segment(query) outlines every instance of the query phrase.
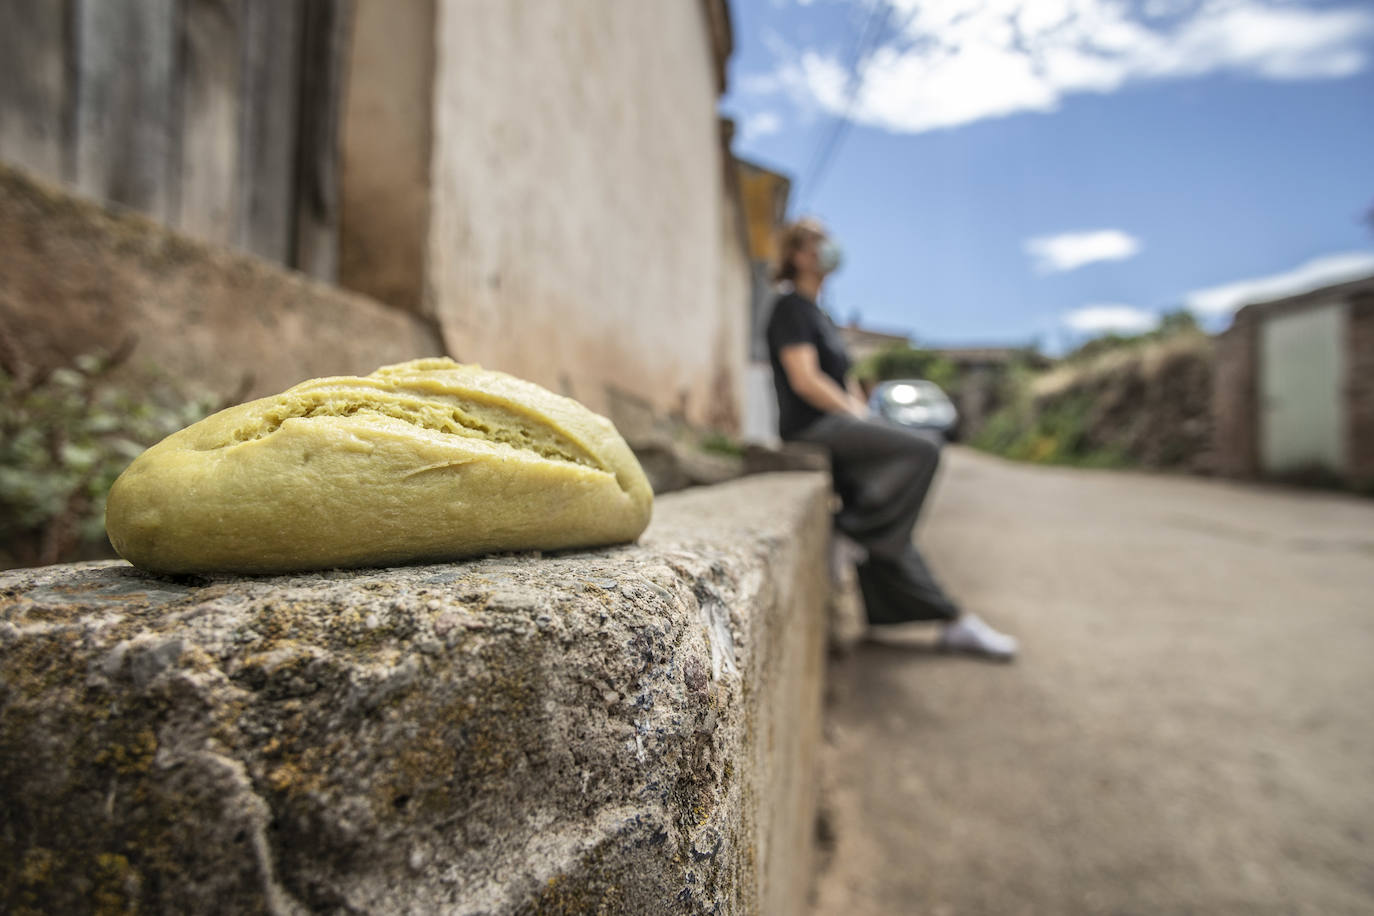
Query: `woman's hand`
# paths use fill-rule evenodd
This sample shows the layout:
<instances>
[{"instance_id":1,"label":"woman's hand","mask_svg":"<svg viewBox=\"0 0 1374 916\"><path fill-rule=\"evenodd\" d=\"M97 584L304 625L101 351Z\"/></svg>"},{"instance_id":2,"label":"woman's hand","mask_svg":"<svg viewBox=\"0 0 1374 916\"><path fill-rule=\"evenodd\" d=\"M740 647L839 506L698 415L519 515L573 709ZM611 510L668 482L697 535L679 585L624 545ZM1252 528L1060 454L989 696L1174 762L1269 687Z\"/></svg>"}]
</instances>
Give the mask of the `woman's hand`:
<instances>
[{"instance_id":1,"label":"woman's hand","mask_svg":"<svg viewBox=\"0 0 1374 916\"><path fill-rule=\"evenodd\" d=\"M860 419L871 419L872 413L862 387L856 378L849 376L846 380L845 388L849 401L848 412Z\"/></svg>"}]
</instances>

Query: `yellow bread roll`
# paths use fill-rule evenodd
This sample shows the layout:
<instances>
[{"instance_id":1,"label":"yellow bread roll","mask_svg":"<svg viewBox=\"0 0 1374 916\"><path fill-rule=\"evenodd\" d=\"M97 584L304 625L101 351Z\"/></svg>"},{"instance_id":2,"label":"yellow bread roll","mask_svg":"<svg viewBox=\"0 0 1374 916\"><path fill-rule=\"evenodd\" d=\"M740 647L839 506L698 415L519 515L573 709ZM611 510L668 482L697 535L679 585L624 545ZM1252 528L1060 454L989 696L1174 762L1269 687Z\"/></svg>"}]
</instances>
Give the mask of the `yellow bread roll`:
<instances>
[{"instance_id":1,"label":"yellow bread roll","mask_svg":"<svg viewBox=\"0 0 1374 916\"><path fill-rule=\"evenodd\" d=\"M160 573L216 572L267 573L442 560L498 551L596 546L634 540L649 523L653 493L636 459L613 425L577 402L508 375L444 359L425 359L384 367L365 377L332 377L306 381L278 395L226 409L173 434L138 457L112 486L107 503L106 531L119 554L138 567Z\"/></svg>"}]
</instances>

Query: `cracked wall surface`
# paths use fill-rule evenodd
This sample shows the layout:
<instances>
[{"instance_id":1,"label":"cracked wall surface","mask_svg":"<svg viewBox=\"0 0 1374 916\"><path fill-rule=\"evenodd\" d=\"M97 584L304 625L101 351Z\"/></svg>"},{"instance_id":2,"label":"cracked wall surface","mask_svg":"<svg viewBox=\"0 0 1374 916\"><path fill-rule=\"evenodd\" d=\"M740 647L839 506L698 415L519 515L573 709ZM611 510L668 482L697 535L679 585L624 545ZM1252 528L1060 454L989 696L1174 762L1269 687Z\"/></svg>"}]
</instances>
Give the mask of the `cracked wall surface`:
<instances>
[{"instance_id":1,"label":"cracked wall surface","mask_svg":"<svg viewBox=\"0 0 1374 916\"><path fill-rule=\"evenodd\" d=\"M828 487L824 474L766 474L662 497L640 544L593 551L498 556L470 562L282 577L150 577L120 562L57 566L0 574L0 865L0 909L7 912L670 913L796 913L804 906L811 861L827 602Z\"/></svg>"}]
</instances>

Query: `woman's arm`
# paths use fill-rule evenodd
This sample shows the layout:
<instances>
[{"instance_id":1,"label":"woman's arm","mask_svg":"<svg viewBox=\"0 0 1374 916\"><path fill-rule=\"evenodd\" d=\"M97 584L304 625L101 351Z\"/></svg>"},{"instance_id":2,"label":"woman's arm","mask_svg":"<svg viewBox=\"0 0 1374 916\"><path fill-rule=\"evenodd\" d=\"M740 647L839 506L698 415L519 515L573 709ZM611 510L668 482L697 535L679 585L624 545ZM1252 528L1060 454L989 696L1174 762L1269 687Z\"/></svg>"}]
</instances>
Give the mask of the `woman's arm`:
<instances>
[{"instance_id":1,"label":"woman's arm","mask_svg":"<svg viewBox=\"0 0 1374 916\"><path fill-rule=\"evenodd\" d=\"M781 348L779 352L780 361L786 373L788 382L797 395L817 409L831 413L847 412L859 417L867 417L869 413L865 402L848 392L820 370L817 350L813 344L792 344Z\"/></svg>"}]
</instances>

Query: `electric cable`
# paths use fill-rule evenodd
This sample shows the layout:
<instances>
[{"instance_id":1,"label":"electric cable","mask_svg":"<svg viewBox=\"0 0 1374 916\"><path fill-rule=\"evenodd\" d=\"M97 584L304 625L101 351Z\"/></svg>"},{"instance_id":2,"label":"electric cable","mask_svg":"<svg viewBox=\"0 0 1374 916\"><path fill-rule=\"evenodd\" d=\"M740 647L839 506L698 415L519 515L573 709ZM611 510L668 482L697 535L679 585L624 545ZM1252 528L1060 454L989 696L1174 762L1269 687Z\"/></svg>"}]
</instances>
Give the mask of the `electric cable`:
<instances>
[{"instance_id":1,"label":"electric cable","mask_svg":"<svg viewBox=\"0 0 1374 916\"><path fill-rule=\"evenodd\" d=\"M864 25L854 45L847 63L846 96L843 110L814 153L801 188L804 202L808 202L831 164L840 145L852 124L851 118L862 81L862 72L877 42L886 29L892 14L892 7L888 0L874 0Z\"/></svg>"}]
</instances>

